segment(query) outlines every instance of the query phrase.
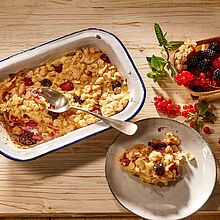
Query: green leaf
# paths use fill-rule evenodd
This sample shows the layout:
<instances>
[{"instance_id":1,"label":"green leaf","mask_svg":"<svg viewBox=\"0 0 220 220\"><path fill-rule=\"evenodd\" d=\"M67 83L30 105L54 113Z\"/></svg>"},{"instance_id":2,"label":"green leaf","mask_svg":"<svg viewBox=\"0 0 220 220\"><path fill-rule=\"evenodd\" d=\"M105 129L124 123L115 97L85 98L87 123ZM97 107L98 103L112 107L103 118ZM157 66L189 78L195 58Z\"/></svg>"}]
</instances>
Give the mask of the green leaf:
<instances>
[{"instance_id":1,"label":"green leaf","mask_svg":"<svg viewBox=\"0 0 220 220\"><path fill-rule=\"evenodd\" d=\"M163 34L162 30L159 25L160 24L155 23L154 26L155 33L158 41L159 42L159 46L166 46L167 45L167 41L165 37L166 34Z\"/></svg>"},{"instance_id":2,"label":"green leaf","mask_svg":"<svg viewBox=\"0 0 220 220\"><path fill-rule=\"evenodd\" d=\"M146 57L146 58L148 62L148 63L152 63L151 62L152 57Z\"/></svg>"},{"instance_id":3,"label":"green leaf","mask_svg":"<svg viewBox=\"0 0 220 220\"><path fill-rule=\"evenodd\" d=\"M148 73L147 72L147 76L152 79L153 79L154 82L156 82L164 77L164 73L160 71L152 71Z\"/></svg>"},{"instance_id":4,"label":"green leaf","mask_svg":"<svg viewBox=\"0 0 220 220\"><path fill-rule=\"evenodd\" d=\"M165 61L162 57L157 57L153 55L151 59L151 63L150 64L151 68L152 68L158 71L162 71L166 63L166 59Z\"/></svg>"},{"instance_id":5,"label":"green leaf","mask_svg":"<svg viewBox=\"0 0 220 220\"><path fill-rule=\"evenodd\" d=\"M201 116L205 114L208 109L209 105L207 101L203 100L201 101L197 104L197 107L199 111L199 115L201 115Z\"/></svg>"},{"instance_id":6,"label":"green leaf","mask_svg":"<svg viewBox=\"0 0 220 220\"><path fill-rule=\"evenodd\" d=\"M198 120L195 120L194 123L194 129L199 132L199 127Z\"/></svg>"},{"instance_id":7,"label":"green leaf","mask_svg":"<svg viewBox=\"0 0 220 220\"><path fill-rule=\"evenodd\" d=\"M175 50L179 48L184 42L185 41L169 41L167 44L168 51L169 50Z\"/></svg>"},{"instance_id":8,"label":"green leaf","mask_svg":"<svg viewBox=\"0 0 220 220\"><path fill-rule=\"evenodd\" d=\"M215 114L211 113L213 112L207 111L206 111L204 116L203 119L208 122L210 122L214 124L215 120L216 122L216 118Z\"/></svg>"}]
</instances>

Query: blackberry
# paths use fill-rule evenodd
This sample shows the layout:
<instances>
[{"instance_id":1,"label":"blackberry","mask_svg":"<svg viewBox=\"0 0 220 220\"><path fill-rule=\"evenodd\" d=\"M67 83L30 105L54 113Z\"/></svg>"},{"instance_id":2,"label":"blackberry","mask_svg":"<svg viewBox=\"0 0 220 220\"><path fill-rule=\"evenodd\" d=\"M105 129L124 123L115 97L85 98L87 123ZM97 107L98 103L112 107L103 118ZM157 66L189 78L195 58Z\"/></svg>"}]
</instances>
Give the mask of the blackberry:
<instances>
[{"instance_id":1,"label":"blackberry","mask_svg":"<svg viewBox=\"0 0 220 220\"><path fill-rule=\"evenodd\" d=\"M24 144L25 145L32 145L37 143L37 141L32 139L33 135L32 133L23 133L19 135L19 139L20 143Z\"/></svg>"},{"instance_id":2,"label":"blackberry","mask_svg":"<svg viewBox=\"0 0 220 220\"><path fill-rule=\"evenodd\" d=\"M187 57L186 65L189 67L196 67L198 64L198 59L196 55L192 56Z\"/></svg>"},{"instance_id":3,"label":"blackberry","mask_svg":"<svg viewBox=\"0 0 220 220\"><path fill-rule=\"evenodd\" d=\"M214 73L214 78L215 80L220 81L220 69L219 68L215 70Z\"/></svg>"},{"instance_id":4,"label":"blackberry","mask_svg":"<svg viewBox=\"0 0 220 220\"><path fill-rule=\"evenodd\" d=\"M148 142L148 146L153 147L151 148L157 149L166 148L167 147L166 143L160 140L153 140L152 142Z\"/></svg>"},{"instance_id":5,"label":"blackberry","mask_svg":"<svg viewBox=\"0 0 220 220\"><path fill-rule=\"evenodd\" d=\"M164 164L158 163L155 165L155 171L158 176L162 176L163 175L165 171L163 165Z\"/></svg>"},{"instance_id":6,"label":"blackberry","mask_svg":"<svg viewBox=\"0 0 220 220\"><path fill-rule=\"evenodd\" d=\"M216 54L216 51L213 50L209 48L209 49L204 50L205 58L211 59L215 58Z\"/></svg>"},{"instance_id":7,"label":"blackberry","mask_svg":"<svg viewBox=\"0 0 220 220\"><path fill-rule=\"evenodd\" d=\"M112 88L113 90L118 87L121 87L121 83L117 81L116 81L112 84Z\"/></svg>"},{"instance_id":8,"label":"blackberry","mask_svg":"<svg viewBox=\"0 0 220 220\"><path fill-rule=\"evenodd\" d=\"M52 84L52 82L48 79L44 79L40 82L42 86L46 87L50 87Z\"/></svg>"},{"instance_id":9,"label":"blackberry","mask_svg":"<svg viewBox=\"0 0 220 220\"><path fill-rule=\"evenodd\" d=\"M196 57L198 61L198 62L203 59L205 58L205 54L204 51L201 50L196 53Z\"/></svg>"},{"instance_id":10,"label":"blackberry","mask_svg":"<svg viewBox=\"0 0 220 220\"><path fill-rule=\"evenodd\" d=\"M197 92L204 92L205 91L202 86L201 86L194 85L190 87L191 90Z\"/></svg>"},{"instance_id":11,"label":"blackberry","mask_svg":"<svg viewBox=\"0 0 220 220\"><path fill-rule=\"evenodd\" d=\"M218 51L219 50L218 43L216 42L214 42L210 44L208 49L215 50L213 51Z\"/></svg>"},{"instance_id":12,"label":"blackberry","mask_svg":"<svg viewBox=\"0 0 220 220\"><path fill-rule=\"evenodd\" d=\"M48 113L52 118L54 120L58 118L59 117L59 113L51 112L53 111L48 111Z\"/></svg>"},{"instance_id":13,"label":"blackberry","mask_svg":"<svg viewBox=\"0 0 220 220\"><path fill-rule=\"evenodd\" d=\"M204 60L199 61L198 66L197 66L199 71L202 72L206 72L210 69L211 65L211 64L210 60L206 59L202 59Z\"/></svg>"}]
</instances>

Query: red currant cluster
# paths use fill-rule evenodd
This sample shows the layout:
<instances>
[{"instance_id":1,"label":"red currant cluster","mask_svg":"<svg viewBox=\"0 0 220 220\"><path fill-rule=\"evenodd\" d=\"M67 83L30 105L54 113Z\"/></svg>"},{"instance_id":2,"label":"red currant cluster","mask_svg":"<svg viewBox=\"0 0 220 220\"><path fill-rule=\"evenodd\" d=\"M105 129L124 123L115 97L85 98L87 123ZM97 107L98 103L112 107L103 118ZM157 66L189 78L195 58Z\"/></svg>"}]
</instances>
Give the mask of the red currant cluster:
<instances>
[{"instance_id":1,"label":"red currant cluster","mask_svg":"<svg viewBox=\"0 0 220 220\"><path fill-rule=\"evenodd\" d=\"M189 113L198 113L198 109L196 108L197 107L190 104L188 106L187 104L183 106L182 116L187 117L188 117Z\"/></svg>"},{"instance_id":2,"label":"red currant cluster","mask_svg":"<svg viewBox=\"0 0 220 220\"><path fill-rule=\"evenodd\" d=\"M193 75L188 71L183 71L182 73L176 74L174 78L177 84L177 85L181 86L182 85L187 86L189 83L190 82L195 79L194 75Z\"/></svg>"},{"instance_id":3,"label":"red currant cluster","mask_svg":"<svg viewBox=\"0 0 220 220\"><path fill-rule=\"evenodd\" d=\"M164 99L164 97L160 96L162 97L154 97L154 102L155 100L154 104L157 110L158 111L166 115L171 116L177 116L181 114L181 107L179 105L175 105L173 104L171 99Z\"/></svg>"},{"instance_id":4,"label":"red currant cluster","mask_svg":"<svg viewBox=\"0 0 220 220\"><path fill-rule=\"evenodd\" d=\"M199 112L197 108L196 103L194 106L190 104L187 104L183 105L182 110L180 105L174 105L171 99L164 99L163 95L159 97L154 97L154 104L158 112L162 113L168 116L176 116L181 115L187 118L188 117L190 113L194 114ZM214 133L214 130L207 126L206 126L202 129L204 133L208 135ZM195 121L191 121L190 123L190 127L194 128L195 126ZM202 126L201 124L200 126Z\"/></svg>"}]
</instances>

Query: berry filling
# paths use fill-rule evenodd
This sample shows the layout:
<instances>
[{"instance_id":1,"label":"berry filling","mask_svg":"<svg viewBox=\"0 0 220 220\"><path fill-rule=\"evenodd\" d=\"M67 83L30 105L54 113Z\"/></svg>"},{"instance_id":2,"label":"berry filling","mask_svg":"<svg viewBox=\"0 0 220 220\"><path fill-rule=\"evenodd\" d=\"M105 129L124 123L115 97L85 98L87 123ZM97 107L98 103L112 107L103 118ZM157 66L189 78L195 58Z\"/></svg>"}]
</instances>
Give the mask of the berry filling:
<instances>
[{"instance_id":1,"label":"berry filling","mask_svg":"<svg viewBox=\"0 0 220 220\"><path fill-rule=\"evenodd\" d=\"M60 88L64 91L71 91L74 87L73 88L73 83L70 81L68 81L60 85Z\"/></svg>"}]
</instances>

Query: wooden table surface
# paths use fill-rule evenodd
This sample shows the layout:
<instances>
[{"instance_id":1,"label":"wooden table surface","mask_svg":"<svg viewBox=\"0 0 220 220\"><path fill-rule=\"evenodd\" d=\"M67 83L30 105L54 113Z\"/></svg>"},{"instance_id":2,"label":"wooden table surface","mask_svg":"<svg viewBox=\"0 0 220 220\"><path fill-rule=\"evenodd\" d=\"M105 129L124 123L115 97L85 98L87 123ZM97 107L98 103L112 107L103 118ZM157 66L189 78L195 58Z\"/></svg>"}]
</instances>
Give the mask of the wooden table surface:
<instances>
[{"instance_id":1,"label":"wooden table surface","mask_svg":"<svg viewBox=\"0 0 220 220\"><path fill-rule=\"evenodd\" d=\"M192 103L190 96L183 87L177 87L168 77L161 86L154 83L145 76L149 69L145 57L159 52L152 25L157 22L168 32L167 36L173 40L186 40L187 38L200 39L212 36L220 35L220 1L216 0L197 1L185 0L180 1L132 0L103 1L99 0L53 0L49 1L31 0L22 0L18 1L12 0L0 0L0 59L4 57L63 35L88 27L98 27L112 32L120 38L128 49L147 87L147 100L142 110L132 121L158 115L153 105L153 97L157 94L174 99L176 103L181 104ZM48 217L77 216L133 216L128 212L113 198L106 181L104 170L105 154L113 139L117 136L118 132L112 129L105 132L33 161L22 163L12 161L1 156L0 161L0 217L6 217L30 216L50 218ZM220 135L220 119L218 118L217 123L211 126L216 133L205 137L214 153L216 158L218 176L215 188L209 200L195 216L196 220L199 216L220 215L220 177L219 173L220 153L220 146L218 142ZM220 103L216 101L212 103L216 108L215 113L220 115ZM183 117L177 118L183 122ZM125 217L116 219L129 219Z\"/></svg>"}]
</instances>

